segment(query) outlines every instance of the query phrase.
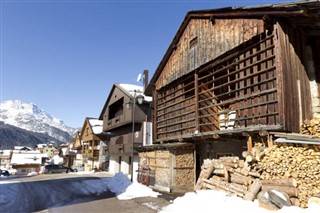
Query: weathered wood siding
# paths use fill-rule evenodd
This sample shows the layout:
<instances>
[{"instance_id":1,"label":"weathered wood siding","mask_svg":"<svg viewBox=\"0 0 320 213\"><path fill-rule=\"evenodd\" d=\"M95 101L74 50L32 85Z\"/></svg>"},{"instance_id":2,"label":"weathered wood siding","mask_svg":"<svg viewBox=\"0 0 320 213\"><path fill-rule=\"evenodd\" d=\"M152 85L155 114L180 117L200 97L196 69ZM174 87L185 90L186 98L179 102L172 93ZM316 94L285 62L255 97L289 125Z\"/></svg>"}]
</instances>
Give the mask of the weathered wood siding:
<instances>
[{"instance_id":1,"label":"weathered wood siding","mask_svg":"<svg viewBox=\"0 0 320 213\"><path fill-rule=\"evenodd\" d=\"M155 100L156 106L155 110L156 138L160 141L177 140L177 138L190 138L198 133L210 135L215 134L216 131L233 131L237 129L252 128L259 128L269 126L269 128L280 128L283 123L279 116L277 75L276 70L275 55L274 34L269 34L261 33L229 51L201 66L196 70L169 84L157 91Z\"/></svg>"},{"instance_id":2,"label":"weathered wood siding","mask_svg":"<svg viewBox=\"0 0 320 213\"><path fill-rule=\"evenodd\" d=\"M280 64L278 72L281 75L278 82L282 85L279 94L282 100L281 108L281 113L285 122L284 126L286 130L294 132L299 132L303 120L312 118L311 97L309 79L306 63L304 56L305 55L306 39L304 32L299 28L293 27L292 25L283 23L277 23L275 27L278 38L279 48L277 56L279 60Z\"/></svg>"},{"instance_id":3,"label":"weathered wood siding","mask_svg":"<svg viewBox=\"0 0 320 213\"><path fill-rule=\"evenodd\" d=\"M208 19L192 19L189 23L182 35L178 43L175 50L172 54L161 73L156 83L156 89L159 89L193 70L199 66L217 57L227 51L237 46L243 42L264 31L264 24L262 20L256 19L216 19L214 24Z\"/></svg>"}]
</instances>

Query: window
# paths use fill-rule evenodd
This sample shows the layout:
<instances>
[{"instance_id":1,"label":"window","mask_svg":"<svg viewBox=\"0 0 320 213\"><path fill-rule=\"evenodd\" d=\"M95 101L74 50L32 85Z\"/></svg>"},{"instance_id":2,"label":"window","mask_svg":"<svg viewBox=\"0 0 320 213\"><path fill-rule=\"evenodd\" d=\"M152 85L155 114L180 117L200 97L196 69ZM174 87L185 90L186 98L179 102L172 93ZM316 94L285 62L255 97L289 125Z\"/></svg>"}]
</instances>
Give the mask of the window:
<instances>
[{"instance_id":1,"label":"window","mask_svg":"<svg viewBox=\"0 0 320 213\"><path fill-rule=\"evenodd\" d=\"M109 114L108 119L110 120L123 114L123 107L124 103L124 99L122 96L122 98L115 102L109 106Z\"/></svg>"},{"instance_id":2,"label":"window","mask_svg":"<svg viewBox=\"0 0 320 213\"><path fill-rule=\"evenodd\" d=\"M198 37L196 37L191 40L189 45L190 49L191 49L197 45L198 43Z\"/></svg>"}]
</instances>

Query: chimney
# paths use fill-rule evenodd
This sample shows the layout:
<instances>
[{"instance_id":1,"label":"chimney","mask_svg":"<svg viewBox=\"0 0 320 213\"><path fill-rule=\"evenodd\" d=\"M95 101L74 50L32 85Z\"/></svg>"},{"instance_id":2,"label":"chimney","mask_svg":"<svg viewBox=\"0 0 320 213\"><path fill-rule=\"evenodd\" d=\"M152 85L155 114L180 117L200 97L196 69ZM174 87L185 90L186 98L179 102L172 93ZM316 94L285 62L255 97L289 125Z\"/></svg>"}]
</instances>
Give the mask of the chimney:
<instances>
[{"instance_id":1,"label":"chimney","mask_svg":"<svg viewBox=\"0 0 320 213\"><path fill-rule=\"evenodd\" d=\"M143 75L143 89L144 93L146 90L146 88L148 84L148 70L144 70Z\"/></svg>"}]
</instances>

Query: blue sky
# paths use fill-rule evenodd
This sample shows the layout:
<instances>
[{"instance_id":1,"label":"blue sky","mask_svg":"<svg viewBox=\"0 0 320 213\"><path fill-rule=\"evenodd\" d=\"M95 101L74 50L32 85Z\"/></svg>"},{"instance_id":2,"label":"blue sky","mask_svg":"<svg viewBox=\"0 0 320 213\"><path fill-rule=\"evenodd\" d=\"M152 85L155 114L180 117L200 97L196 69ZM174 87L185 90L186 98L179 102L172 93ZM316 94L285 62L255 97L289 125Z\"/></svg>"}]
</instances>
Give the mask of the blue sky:
<instances>
[{"instance_id":1,"label":"blue sky","mask_svg":"<svg viewBox=\"0 0 320 213\"><path fill-rule=\"evenodd\" d=\"M136 77L145 69L149 69L149 80L153 74L188 11L203 9L210 9L231 6L245 6L284 2L284 0L238 1L213 0L209 1L194 0L186 1L137 0L117 1L89 0L85 1L77 0L0 0L0 91L0 101L13 100L20 100L28 103L32 102L50 114L62 120L68 125L74 127L81 127L85 117L98 117L111 88L114 83L143 84L135 82Z\"/></svg>"}]
</instances>

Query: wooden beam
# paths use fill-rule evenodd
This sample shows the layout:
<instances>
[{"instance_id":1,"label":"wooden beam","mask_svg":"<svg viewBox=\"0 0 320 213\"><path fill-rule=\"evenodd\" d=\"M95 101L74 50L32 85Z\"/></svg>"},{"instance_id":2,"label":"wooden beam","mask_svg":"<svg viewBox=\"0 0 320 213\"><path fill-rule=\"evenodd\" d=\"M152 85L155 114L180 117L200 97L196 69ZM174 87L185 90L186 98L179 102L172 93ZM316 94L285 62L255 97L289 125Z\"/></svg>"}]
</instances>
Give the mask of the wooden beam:
<instances>
[{"instance_id":1,"label":"wooden beam","mask_svg":"<svg viewBox=\"0 0 320 213\"><path fill-rule=\"evenodd\" d=\"M195 118L196 126L196 130L198 133L200 129L199 122L200 124L199 117L199 96L198 79L198 74L199 73L195 72L195 78L194 82L195 92L195 101L194 99L195 105Z\"/></svg>"}]
</instances>

